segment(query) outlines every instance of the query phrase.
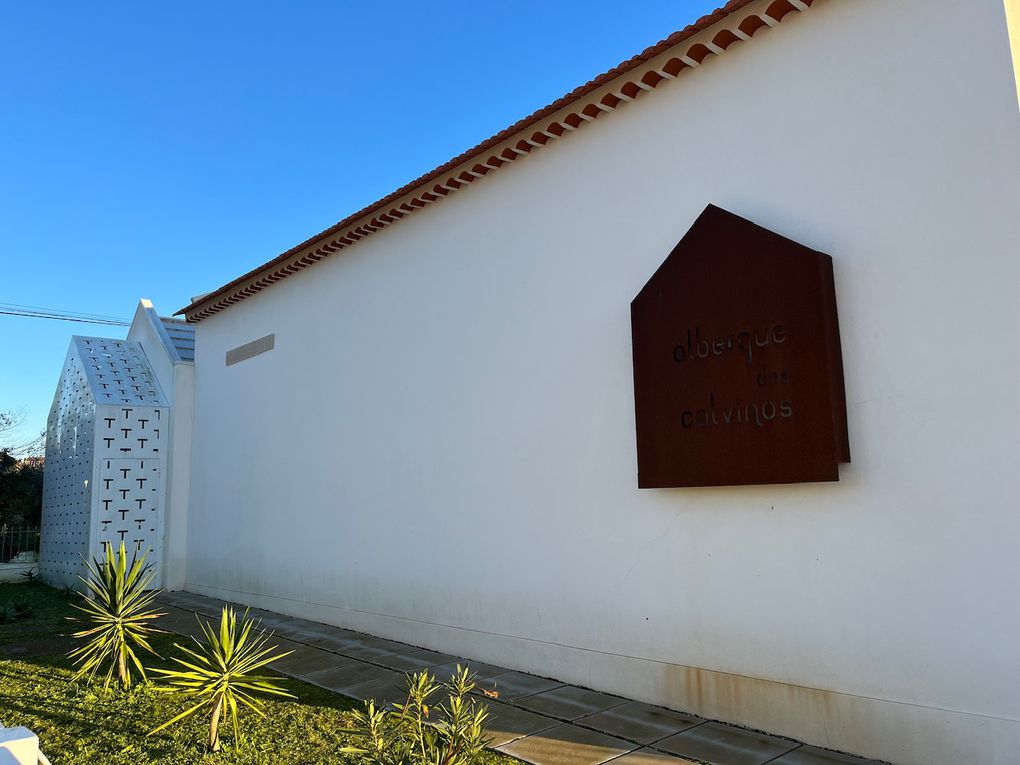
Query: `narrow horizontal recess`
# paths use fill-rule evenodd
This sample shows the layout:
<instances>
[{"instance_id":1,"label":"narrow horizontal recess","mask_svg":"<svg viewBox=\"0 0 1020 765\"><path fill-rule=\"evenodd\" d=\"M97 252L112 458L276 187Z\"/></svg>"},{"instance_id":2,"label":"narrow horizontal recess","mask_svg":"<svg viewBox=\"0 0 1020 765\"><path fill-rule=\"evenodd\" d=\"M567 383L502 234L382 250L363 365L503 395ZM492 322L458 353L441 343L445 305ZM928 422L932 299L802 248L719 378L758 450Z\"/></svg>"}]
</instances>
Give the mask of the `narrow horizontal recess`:
<instances>
[{"instance_id":1,"label":"narrow horizontal recess","mask_svg":"<svg viewBox=\"0 0 1020 765\"><path fill-rule=\"evenodd\" d=\"M274 349L275 345L275 333L255 340L232 349L226 352L226 365L230 366Z\"/></svg>"}]
</instances>

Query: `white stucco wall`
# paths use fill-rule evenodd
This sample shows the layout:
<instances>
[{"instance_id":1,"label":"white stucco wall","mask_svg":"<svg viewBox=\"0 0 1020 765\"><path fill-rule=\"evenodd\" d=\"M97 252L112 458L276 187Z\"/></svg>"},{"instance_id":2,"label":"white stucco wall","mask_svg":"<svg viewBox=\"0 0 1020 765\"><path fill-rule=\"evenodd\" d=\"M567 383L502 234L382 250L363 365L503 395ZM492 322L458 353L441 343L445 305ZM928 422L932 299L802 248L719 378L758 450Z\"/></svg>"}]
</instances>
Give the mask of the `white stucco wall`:
<instances>
[{"instance_id":1,"label":"white stucco wall","mask_svg":"<svg viewBox=\"0 0 1020 765\"><path fill-rule=\"evenodd\" d=\"M187 588L344 625L901 763L1016 763L1020 744L1020 612L1016 592L1020 531L1020 405L1016 399L1020 215L1020 128L1003 7L997 0L960 5L948 0L819 0L814 8L530 157L199 324ZM629 302L709 201L834 257L853 459L835 484L643 491L636 489ZM227 368L224 352L272 332L276 349Z\"/></svg>"},{"instance_id":2,"label":"white stucco wall","mask_svg":"<svg viewBox=\"0 0 1020 765\"><path fill-rule=\"evenodd\" d=\"M161 580L163 589L178 590L183 588L186 577L188 506L190 482L192 432L194 413L194 363L180 359L160 321L159 315L149 300L141 299L128 332L128 339L139 342L163 392L170 404L170 424L167 461L168 479L166 483L166 513L164 530Z\"/></svg>"},{"instance_id":3,"label":"white stucco wall","mask_svg":"<svg viewBox=\"0 0 1020 765\"><path fill-rule=\"evenodd\" d=\"M150 301L142 298L137 307L127 334L127 339L140 344L159 385L171 406L173 405L175 392L173 373L175 358L171 357L172 349L167 347L167 340L164 340L165 332L160 332L161 327L158 314Z\"/></svg>"},{"instance_id":4,"label":"white stucco wall","mask_svg":"<svg viewBox=\"0 0 1020 765\"><path fill-rule=\"evenodd\" d=\"M185 587L188 547L189 504L194 414L194 363L183 362L174 365L174 399L171 411L170 452L168 467L172 481L168 484L164 567L163 588L167 590L179 590Z\"/></svg>"}]
</instances>

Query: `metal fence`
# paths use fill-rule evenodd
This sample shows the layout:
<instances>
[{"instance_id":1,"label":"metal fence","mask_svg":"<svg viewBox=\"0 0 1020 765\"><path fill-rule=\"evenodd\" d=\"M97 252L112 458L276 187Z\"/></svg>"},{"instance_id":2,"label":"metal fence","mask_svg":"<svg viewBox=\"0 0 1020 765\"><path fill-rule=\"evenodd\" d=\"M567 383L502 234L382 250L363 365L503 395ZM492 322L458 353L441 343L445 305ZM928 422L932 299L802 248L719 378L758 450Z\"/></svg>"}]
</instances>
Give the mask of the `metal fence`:
<instances>
[{"instance_id":1,"label":"metal fence","mask_svg":"<svg viewBox=\"0 0 1020 765\"><path fill-rule=\"evenodd\" d=\"M38 561L40 538L40 532L38 528L0 527L0 564L9 563L34 563Z\"/></svg>"}]
</instances>

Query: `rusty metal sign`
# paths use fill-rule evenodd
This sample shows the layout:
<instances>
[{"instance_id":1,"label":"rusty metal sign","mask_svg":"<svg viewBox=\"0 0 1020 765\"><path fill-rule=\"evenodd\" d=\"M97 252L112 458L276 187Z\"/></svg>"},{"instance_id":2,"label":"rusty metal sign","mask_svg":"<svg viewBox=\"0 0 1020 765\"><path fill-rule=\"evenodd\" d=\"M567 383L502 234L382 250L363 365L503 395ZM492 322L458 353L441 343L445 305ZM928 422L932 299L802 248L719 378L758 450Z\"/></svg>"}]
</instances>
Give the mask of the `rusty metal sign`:
<instances>
[{"instance_id":1,"label":"rusty metal sign","mask_svg":"<svg viewBox=\"0 0 1020 765\"><path fill-rule=\"evenodd\" d=\"M631 303L639 487L644 488L764 484L838 480L838 464L850 461L842 363L831 258L710 204Z\"/></svg>"}]
</instances>

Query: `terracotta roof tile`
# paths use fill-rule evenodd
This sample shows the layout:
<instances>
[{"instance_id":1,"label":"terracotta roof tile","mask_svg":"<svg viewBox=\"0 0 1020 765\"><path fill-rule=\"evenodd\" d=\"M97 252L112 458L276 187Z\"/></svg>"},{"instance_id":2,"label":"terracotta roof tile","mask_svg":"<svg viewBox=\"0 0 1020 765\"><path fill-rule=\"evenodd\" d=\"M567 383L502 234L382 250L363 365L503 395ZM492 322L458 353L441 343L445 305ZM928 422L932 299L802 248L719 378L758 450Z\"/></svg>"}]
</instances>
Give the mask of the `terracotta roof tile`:
<instances>
[{"instance_id":1,"label":"terracotta roof tile","mask_svg":"<svg viewBox=\"0 0 1020 765\"><path fill-rule=\"evenodd\" d=\"M542 129L528 138L527 130L592 93L723 20L756 0L731 0L725 5L568 93L475 146L382 198L199 299L176 313L188 315L189 321L196 321L262 289L247 283L275 269L313 245L318 245L319 254L306 253L298 262L306 265L359 239L446 194L485 175L499 165L480 161L469 170L457 175L458 182L450 178L430 189L437 180L473 159L483 160L482 155L519 134L518 152L504 151L502 155L508 162L550 140ZM789 11L809 7L815 0L776 0L764 11L777 23ZM756 15L741 21L739 31L748 37L767 23ZM595 108L572 115L574 124L564 120L568 127L577 127L586 121L581 115L593 120L602 110ZM719 39L717 50L724 49L740 37L726 29L726 35ZM283 267L274 278L264 278L265 286L299 270L299 268ZM672 68L660 70L672 77L691 65L677 59ZM653 87L665 78L661 74L650 72L642 80L645 86ZM624 100L611 94L600 101L610 109ZM393 209L389 207L413 191L419 191L418 197ZM629 99L634 98L643 88L636 86L618 91ZM570 131L557 124L544 129L556 136ZM361 225L335 242L336 235L361 220ZM701 59L713 54L705 45L704 49ZM375 220L363 220L374 214Z\"/></svg>"}]
</instances>

